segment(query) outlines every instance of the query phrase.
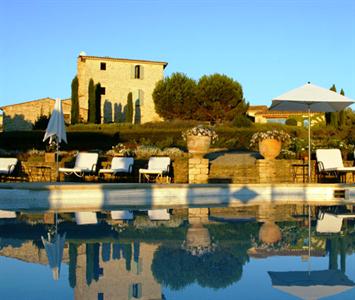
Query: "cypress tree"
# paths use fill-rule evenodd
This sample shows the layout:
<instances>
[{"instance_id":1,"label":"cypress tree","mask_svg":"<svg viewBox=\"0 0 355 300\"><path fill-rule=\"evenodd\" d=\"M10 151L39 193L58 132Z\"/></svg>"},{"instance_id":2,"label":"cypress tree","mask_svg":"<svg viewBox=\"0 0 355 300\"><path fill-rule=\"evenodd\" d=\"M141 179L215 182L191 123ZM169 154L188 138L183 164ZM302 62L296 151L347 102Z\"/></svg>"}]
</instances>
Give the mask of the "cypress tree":
<instances>
[{"instance_id":1,"label":"cypress tree","mask_svg":"<svg viewBox=\"0 0 355 300\"><path fill-rule=\"evenodd\" d=\"M79 122L79 109L78 90L78 80L77 76L75 76L71 84L71 124L75 124Z\"/></svg>"},{"instance_id":2,"label":"cypress tree","mask_svg":"<svg viewBox=\"0 0 355 300\"><path fill-rule=\"evenodd\" d=\"M344 127L346 122L345 112L346 111L342 110L338 113L338 120L339 126L340 128ZM344 96L345 96L345 93L343 89L341 89L340 94Z\"/></svg>"},{"instance_id":3,"label":"cypress tree","mask_svg":"<svg viewBox=\"0 0 355 300\"><path fill-rule=\"evenodd\" d=\"M75 288L76 286L76 277L77 259L78 251L77 247L79 247L75 244L71 243L69 245L69 283L71 288Z\"/></svg>"},{"instance_id":4,"label":"cypress tree","mask_svg":"<svg viewBox=\"0 0 355 300\"><path fill-rule=\"evenodd\" d=\"M95 85L95 123L97 124L101 124L101 84L99 83Z\"/></svg>"},{"instance_id":5,"label":"cypress tree","mask_svg":"<svg viewBox=\"0 0 355 300\"><path fill-rule=\"evenodd\" d=\"M326 112L325 115L326 125L329 125L334 127L335 128L339 127L338 126L338 117L336 112ZM337 90L335 84L333 84L330 88L331 91L337 92Z\"/></svg>"},{"instance_id":6,"label":"cypress tree","mask_svg":"<svg viewBox=\"0 0 355 300\"><path fill-rule=\"evenodd\" d=\"M88 123L95 123L96 113L95 93L95 87L93 79L90 79L89 85L88 88Z\"/></svg>"},{"instance_id":7,"label":"cypress tree","mask_svg":"<svg viewBox=\"0 0 355 300\"><path fill-rule=\"evenodd\" d=\"M337 92L337 90L335 84L333 84L330 88L331 91Z\"/></svg>"},{"instance_id":8,"label":"cypress tree","mask_svg":"<svg viewBox=\"0 0 355 300\"><path fill-rule=\"evenodd\" d=\"M127 97L127 103L126 118L126 122L128 123L132 123L133 119L133 99L132 99L133 97L131 92L130 92Z\"/></svg>"}]
</instances>

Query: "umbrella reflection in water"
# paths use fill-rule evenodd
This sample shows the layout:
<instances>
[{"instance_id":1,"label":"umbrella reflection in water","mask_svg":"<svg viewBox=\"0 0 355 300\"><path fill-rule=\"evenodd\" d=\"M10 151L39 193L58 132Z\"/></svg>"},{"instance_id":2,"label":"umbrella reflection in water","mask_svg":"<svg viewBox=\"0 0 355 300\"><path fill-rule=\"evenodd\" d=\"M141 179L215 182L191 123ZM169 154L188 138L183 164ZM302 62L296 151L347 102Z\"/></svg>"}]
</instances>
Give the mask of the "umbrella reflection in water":
<instances>
[{"instance_id":1,"label":"umbrella reflection in water","mask_svg":"<svg viewBox=\"0 0 355 300\"><path fill-rule=\"evenodd\" d=\"M46 240L43 236L41 238L46 251L46 252L48 259L48 263L53 273L53 278L54 280L58 280L60 275L60 271L63 253L65 243L66 233L62 235L58 234L57 214L56 213L56 218L55 233L48 232Z\"/></svg>"},{"instance_id":2,"label":"umbrella reflection in water","mask_svg":"<svg viewBox=\"0 0 355 300\"><path fill-rule=\"evenodd\" d=\"M318 299L341 293L353 288L355 283L346 276L342 271L333 269L327 270L320 270L310 271L310 260L309 261L308 271L297 271L275 272L269 271L268 273L272 281L272 286L277 289L300 298L301 299ZM311 242L311 210L308 206L308 210L309 238L308 242L309 244L309 260L310 258Z\"/></svg>"}]
</instances>

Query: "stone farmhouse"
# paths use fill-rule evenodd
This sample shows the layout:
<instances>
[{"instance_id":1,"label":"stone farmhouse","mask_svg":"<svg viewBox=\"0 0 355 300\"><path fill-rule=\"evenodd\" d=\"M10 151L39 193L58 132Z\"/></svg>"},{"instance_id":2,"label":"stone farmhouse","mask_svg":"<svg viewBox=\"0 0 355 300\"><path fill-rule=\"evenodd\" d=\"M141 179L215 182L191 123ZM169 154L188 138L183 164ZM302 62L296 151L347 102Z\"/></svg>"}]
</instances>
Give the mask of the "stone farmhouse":
<instances>
[{"instance_id":1,"label":"stone farmhouse","mask_svg":"<svg viewBox=\"0 0 355 300\"><path fill-rule=\"evenodd\" d=\"M129 95L132 97L134 110L134 123L143 123L160 120L160 118L156 113L152 96L156 83L164 77L164 70L168 63L164 62L105 57L89 56L81 52L77 60L77 74L79 86L79 113L81 122L86 122L88 118L88 86L91 78L95 84L101 83L101 123L121 122L124 121L124 115ZM32 130L34 122L42 115L49 116L53 109L55 100L50 97L39 99L0 107L3 113L3 131L28 130ZM69 125L71 117L71 98L62 101L65 120Z\"/></svg>"},{"instance_id":2,"label":"stone farmhouse","mask_svg":"<svg viewBox=\"0 0 355 300\"><path fill-rule=\"evenodd\" d=\"M129 95L131 92L134 109L134 123L143 123L160 120L160 118L156 113L152 96L156 83L164 77L164 70L167 65L166 62L126 59L105 57L87 56L82 53L78 56L77 65L77 73L79 85L79 107L88 108L88 87L90 79L93 79L95 84L100 83L101 87L101 123L119 122L122 120Z\"/></svg>"},{"instance_id":3,"label":"stone farmhouse","mask_svg":"<svg viewBox=\"0 0 355 300\"><path fill-rule=\"evenodd\" d=\"M39 99L5 106L0 107L3 112L3 131L30 130L32 131L33 125L38 118L43 115L49 116L54 108L55 99L48 97ZM71 98L62 100L62 105L64 117L66 123L70 123L71 103ZM87 109L81 108L79 113L83 115L87 114Z\"/></svg>"},{"instance_id":4,"label":"stone farmhouse","mask_svg":"<svg viewBox=\"0 0 355 300\"><path fill-rule=\"evenodd\" d=\"M297 125L302 127L303 123L308 123L308 112L282 111L273 111L269 110L267 106L263 105L258 105L256 106L249 106L247 113L248 117L252 119L254 123L276 123L285 124L288 118L293 118L297 120ZM324 113L311 113L311 121L312 125L325 121Z\"/></svg>"}]
</instances>

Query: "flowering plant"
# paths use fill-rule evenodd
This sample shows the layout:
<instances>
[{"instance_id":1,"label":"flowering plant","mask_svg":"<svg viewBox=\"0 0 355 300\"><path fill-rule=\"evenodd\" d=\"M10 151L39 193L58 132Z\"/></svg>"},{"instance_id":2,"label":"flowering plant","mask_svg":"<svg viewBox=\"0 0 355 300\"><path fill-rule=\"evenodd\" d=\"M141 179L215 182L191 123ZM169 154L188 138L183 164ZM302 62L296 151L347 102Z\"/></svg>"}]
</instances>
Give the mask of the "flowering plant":
<instances>
[{"instance_id":1,"label":"flowering plant","mask_svg":"<svg viewBox=\"0 0 355 300\"><path fill-rule=\"evenodd\" d=\"M211 143L213 143L218 140L218 136L213 128L209 127L210 126L199 125L189 129L182 133L182 136L185 141L187 140L187 136L191 135L196 136L206 136L211 137Z\"/></svg>"},{"instance_id":2,"label":"flowering plant","mask_svg":"<svg viewBox=\"0 0 355 300\"><path fill-rule=\"evenodd\" d=\"M113 155L117 154L128 157L129 156L135 156L135 150L124 145L125 144L120 143L112 147L112 149L108 151L107 152L108 155Z\"/></svg>"},{"instance_id":3,"label":"flowering plant","mask_svg":"<svg viewBox=\"0 0 355 300\"><path fill-rule=\"evenodd\" d=\"M260 141L267 139L275 139L282 142L282 143L287 144L290 142L290 135L284 131L282 129L281 131L275 130L268 130L270 131L262 132L258 132L254 133L250 141L250 148L255 148Z\"/></svg>"}]
</instances>

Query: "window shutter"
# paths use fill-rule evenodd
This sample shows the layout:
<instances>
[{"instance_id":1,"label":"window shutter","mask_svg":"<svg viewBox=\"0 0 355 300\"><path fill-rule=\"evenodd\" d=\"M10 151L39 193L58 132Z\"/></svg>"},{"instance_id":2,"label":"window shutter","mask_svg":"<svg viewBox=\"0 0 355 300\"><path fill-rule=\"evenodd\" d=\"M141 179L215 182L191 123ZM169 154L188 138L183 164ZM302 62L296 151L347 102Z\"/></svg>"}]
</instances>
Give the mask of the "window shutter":
<instances>
[{"instance_id":1,"label":"window shutter","mask_svg":"<svg viewBox=\"0 0 355 300\"><path fill-rule=\"evenodd\" d=\"M144 79L144 69L143 65L140 65L140 79Z\"/></svg>"}]
</instances>

